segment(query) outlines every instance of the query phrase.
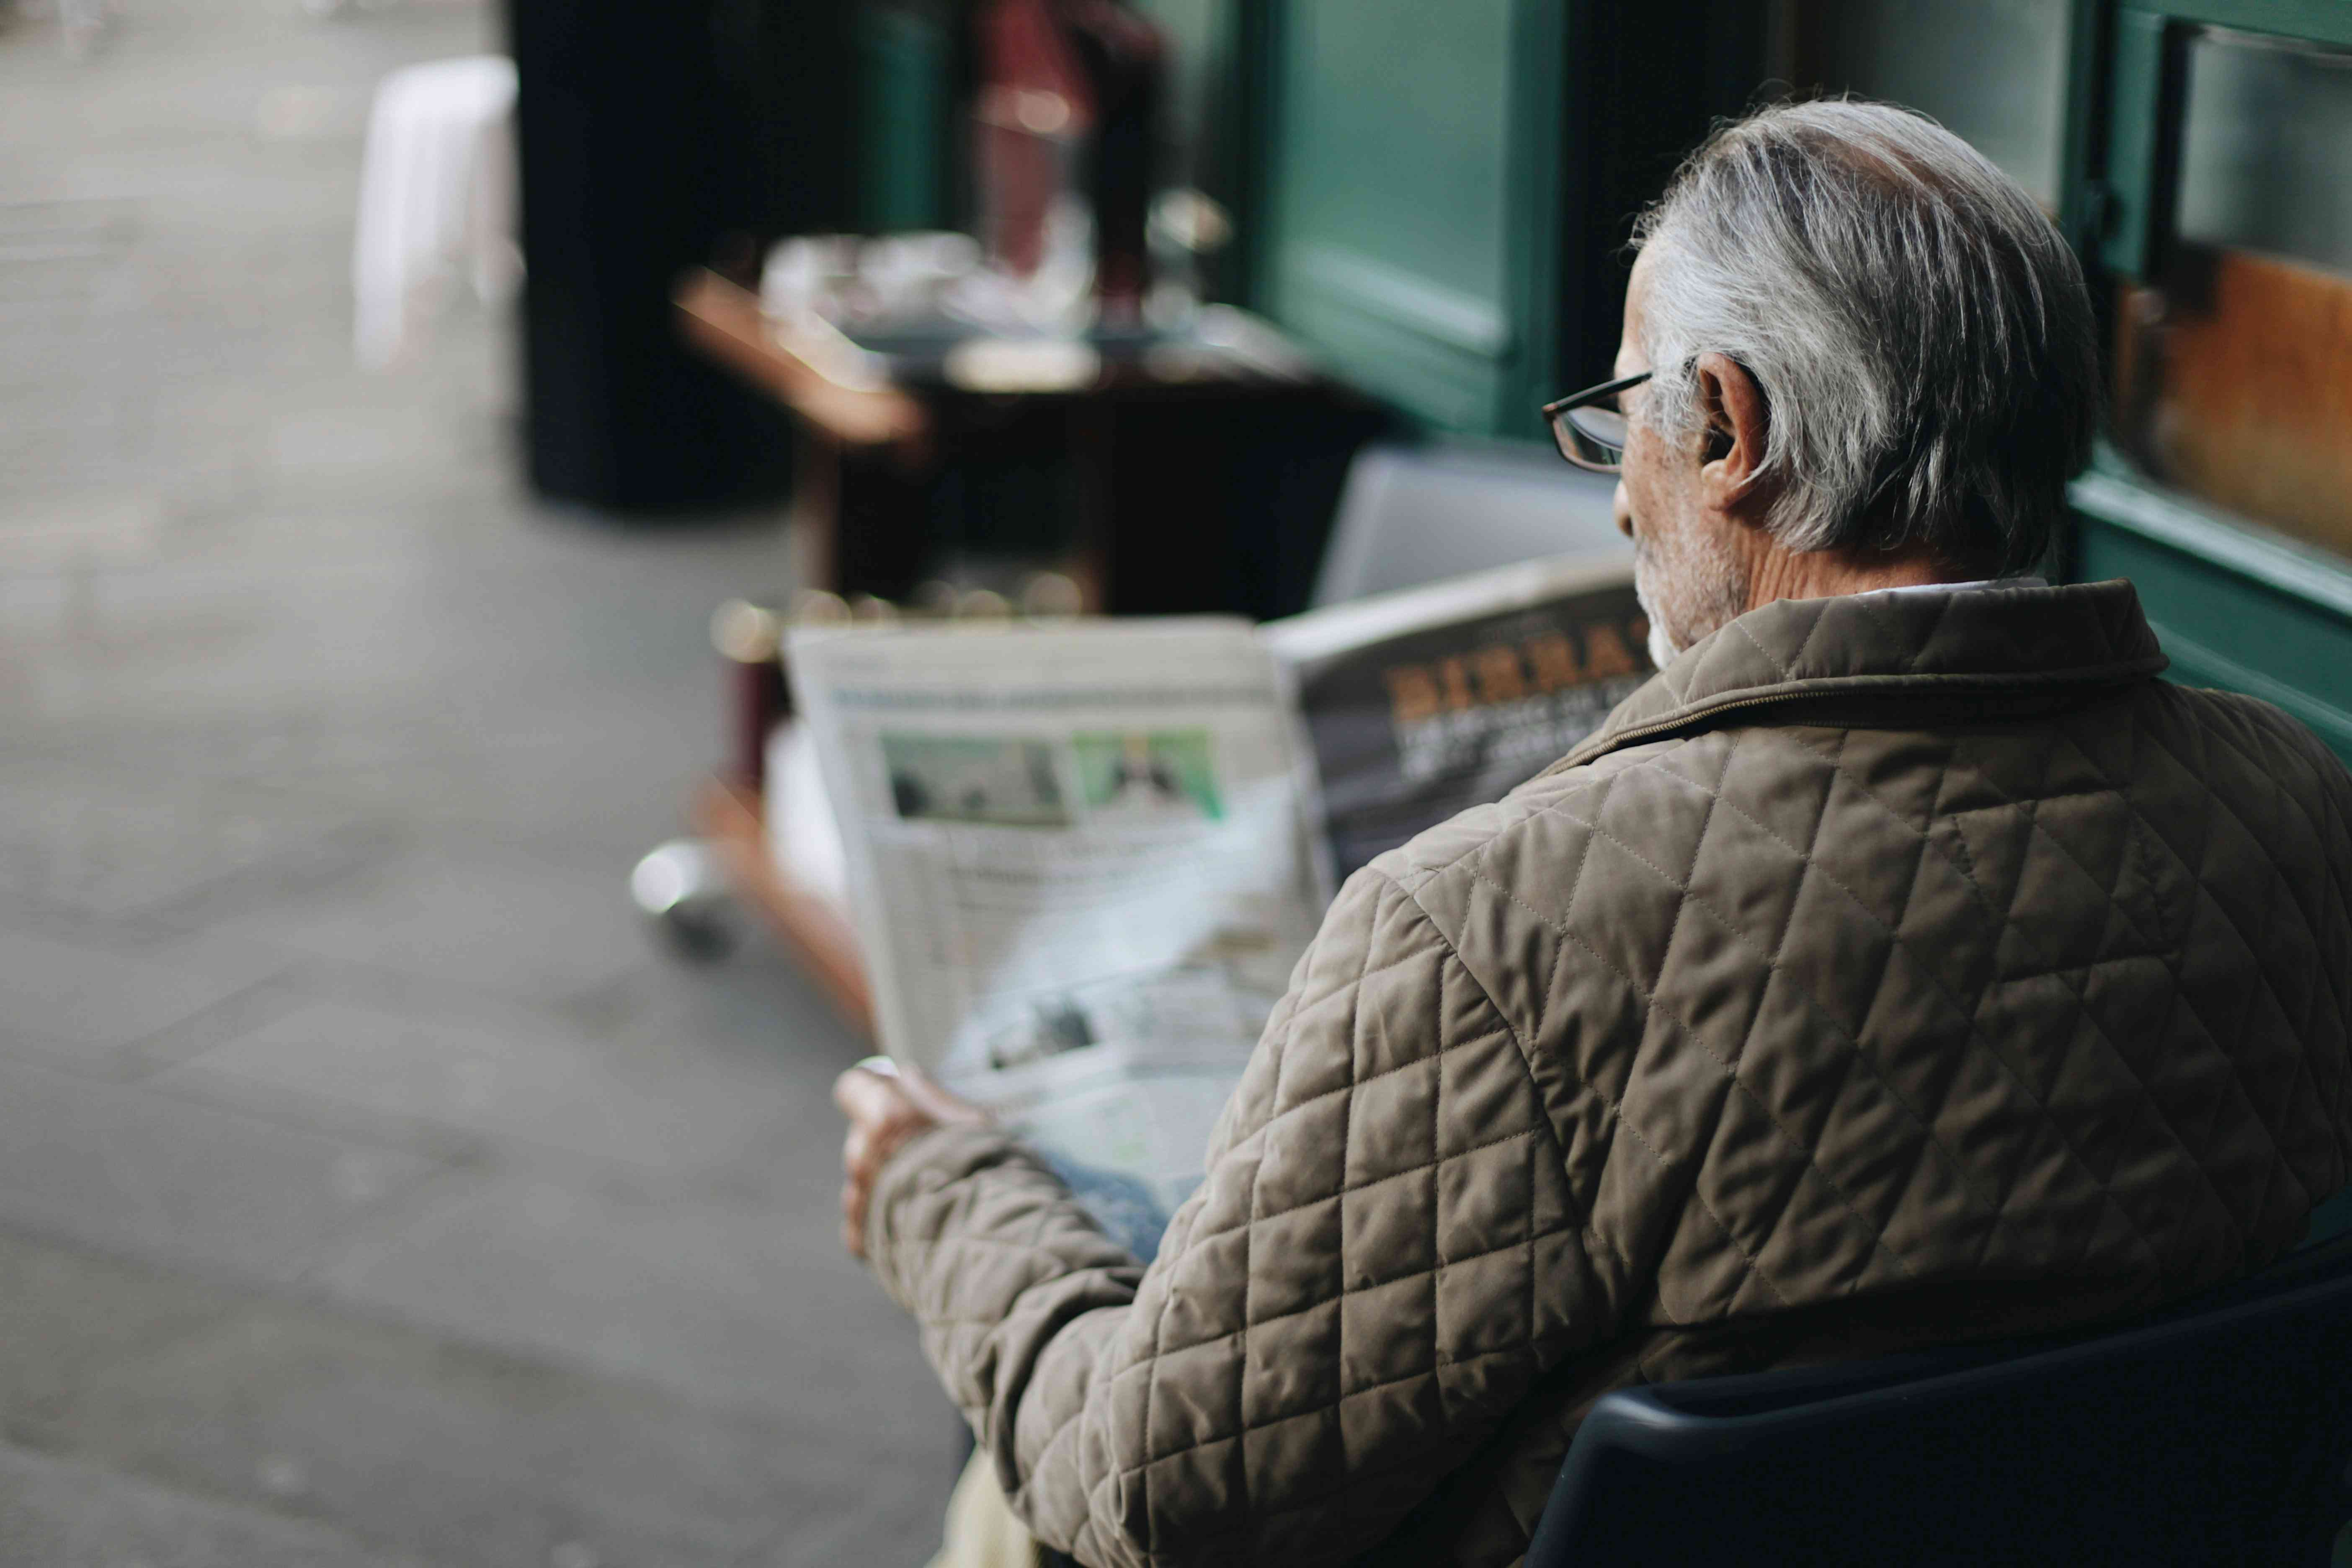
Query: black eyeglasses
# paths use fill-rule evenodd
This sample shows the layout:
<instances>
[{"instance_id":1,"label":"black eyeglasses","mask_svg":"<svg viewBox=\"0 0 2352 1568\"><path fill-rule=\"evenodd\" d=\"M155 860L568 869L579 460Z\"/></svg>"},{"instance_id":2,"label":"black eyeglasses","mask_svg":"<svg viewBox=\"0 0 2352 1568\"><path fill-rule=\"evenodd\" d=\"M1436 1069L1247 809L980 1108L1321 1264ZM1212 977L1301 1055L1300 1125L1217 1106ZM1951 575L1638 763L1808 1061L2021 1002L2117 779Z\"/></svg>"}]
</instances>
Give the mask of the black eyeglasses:
<instances>
[{"instance_id":1,"label":"black eyeglasses","mask_svg":"<svg viewBox=\"0 0 2352 1568\"><path fill-rule=\"evenodd\" d=\"M1649 380L1653 373L1645 372L1597 384L1546 405L1540 411L1564 459L1580 468L1604 474L1620 473L1627 435L1627 417L1618 404L1621 394Z\"/></svg>"}]
</instances>

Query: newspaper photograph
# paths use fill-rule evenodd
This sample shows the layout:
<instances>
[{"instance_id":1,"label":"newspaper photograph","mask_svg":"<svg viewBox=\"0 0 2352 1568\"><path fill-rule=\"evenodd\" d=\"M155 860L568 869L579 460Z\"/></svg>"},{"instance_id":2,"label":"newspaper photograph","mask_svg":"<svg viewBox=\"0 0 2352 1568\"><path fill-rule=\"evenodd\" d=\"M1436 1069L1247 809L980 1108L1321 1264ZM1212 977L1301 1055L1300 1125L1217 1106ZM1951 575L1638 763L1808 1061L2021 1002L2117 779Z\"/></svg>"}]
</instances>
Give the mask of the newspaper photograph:
<instances>
[{"instance_id":1,"label":"newspaper photograph","mask_svg":"<svg viewBox=\"0 0 2352 1568\"><path fill-rule=\"evenodd\" d=\"M1167 1208L1194 1182L1213 1121L1327 902L1309 843L1311 775L1279 666L1245 622L1202 618L990 630L818 628L795 631L788 653L797 703L812 735L841 839L852 910L866 951L884 1048L998 1113L1049 1155L1137 1178Z\"/></svg>"}]
</instances>

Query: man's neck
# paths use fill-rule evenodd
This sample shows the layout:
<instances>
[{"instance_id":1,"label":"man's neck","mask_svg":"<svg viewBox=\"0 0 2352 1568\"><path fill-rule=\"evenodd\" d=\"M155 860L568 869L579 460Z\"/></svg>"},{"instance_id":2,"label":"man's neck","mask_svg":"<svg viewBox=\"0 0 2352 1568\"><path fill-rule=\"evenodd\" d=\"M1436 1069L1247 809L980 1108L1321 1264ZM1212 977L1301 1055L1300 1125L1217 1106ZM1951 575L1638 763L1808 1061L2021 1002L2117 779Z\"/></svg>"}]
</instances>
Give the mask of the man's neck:
<instances>
[{"instance_id":1,"label":"man's neck","mask_svg":"<svg viewBox=\"0 0 2352 1568\"><path fill-rule=\"evenodd\" d=\"M1979 580L1991 574L1980 563L1958 564L1944 561L1923 550L1895 553L1828 551L1796 553L1774 547L1764 552L1750 572L1748 610L1785 599L1823 598L1891 588Z\"/></svg>"}]
</instances>

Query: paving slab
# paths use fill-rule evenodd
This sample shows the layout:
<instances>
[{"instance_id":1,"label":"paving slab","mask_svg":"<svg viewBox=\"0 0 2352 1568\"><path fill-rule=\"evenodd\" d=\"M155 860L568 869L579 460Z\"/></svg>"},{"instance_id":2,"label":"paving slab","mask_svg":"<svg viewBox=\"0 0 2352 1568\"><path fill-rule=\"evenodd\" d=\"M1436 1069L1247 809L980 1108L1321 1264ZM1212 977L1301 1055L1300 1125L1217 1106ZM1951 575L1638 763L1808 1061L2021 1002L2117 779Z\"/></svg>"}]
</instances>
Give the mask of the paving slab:
<instances>
[{"instance_id":1,"label":"paving slab","mask_svg":"<svg viewBox=\"0 0 2352 1568\"><path fill-rule=\"evenodd\" d=\"M777 1412L717 1409L652 1384L448 1340L307 1295L263 1290L43 1243L0 1229L0 1381L9 1444L58 1463L120 1478L123 1498L150 1487L236 1511L327 1527L394 1562L407 1555L455 1568L596 1563L602 1568L695 1568L754 1562L807 1561L804 1545L825 1542L826 1562L918 1564L936 1547L940 1501L959 1461L949 1430L933 1416L895 1447L841 1441L842 1411L811 1401ZM152 1559L160 1567L210 1560L165 1552Z\"/></svg>"},{"instance_id":2,"label":"paving slab","mask_svg":"<svg viewBox=\"0 0 2352 1568\"><path fill-rule=\"evenodd\" d=\"M94 1070L105 1071L122 1049L199 1015L223 1006L291 965L291 955L253 944L220 940L200 931L147 948L78 936L52 935L0 926L0 1050L21 1052L28 1048L82 1057Z\"/></svg>"},{"instance_id":3,"label":"paving slab","mask_svg":"<svg viewBox=\"0 0 2352 1568\"><path fill-rule=\"evenodd\" d=\"M381 1552L327 1525L194 1496L126 1477L111 1468L63 1462L0 1444L0 1562L66 1568L422 1568L421 1559Z\"/></svg>"},{"instance_id":4,"label":"paving slab","mask_svg":"<svg viewBox=\"0 0 2352 1568\"><path fill-rule=\"evenodd\" d=\"M484 1008L468 1017L428 1016L325 1001L292 1005L257 1029L207 1051L155 1080L162 1088L200 1088L210 1098L234 1100L240 1089L280 1089L394 1119L408 1119L661 1170L692 1167L740 1147L776 1121L772 1100L790 1088L772 1072L756 1079L703 1072L699 1055L682 1052L676 1073L666 1079L630 1072L560 1021Z\"/></svg>"},{"instance_id":5,"label":"paving slab","mask_svg":"<svg viewBox=\"0 0 2352 1568\"><path fill-rule=\"evenodd\" d=\"M340 1298L406 1321L443 1325L472 1340L539 1354L573 1356L610 1375L645 1379L712 1406L846 1414L834 1438L844 1449L881 1457L932 1432L953 1432L956 1419L924 1363L912 1328L838 1244L838 1211L829 1186L805 1190L798 1206L696 1194L635 1194L520 1174L440 1186L421 1213L389 1205L306 1276Z\"/></svg>"},{"instance_id":6,"label":"paving slab","mask_svg":"<svg viewBox=\"0 0 2352 1568\"><path fill-rule=\"evenodd\" d=\"M103 919L173 912L185 925L244 901L312 886L381 854L394 826L388 818L371 822L350 807L188 779L54 759L0 761L0 894L20 910Z\"/></svg>"},{"instance_id":7,"label":"paving slab","mask_svg":"<svg viewBox=\"0 0 2352 1568\"><path fill-rule=\"evenodd\" d=\"M114 1082L19 1063L0 1061L0 1219L33 1231L209 1268L233 1268L264 1277L281 1276L362 1214L438 1169L435 1163L411 1151L379 1147L289 1127L163 1094L142 1084Z\"/></svg>"},{"instance_id":8,"label":"paving slab","mask_svg":"<svg viewBox=\"0 0 2352 1568\"><path fill-rule=\"evenodd\" d=\"M112 0L117 25L88 60L66 60L48 24L0 27L0 1562L679 1565L922 1563L958 1461L957 1423L894 1312L834 1237L839 1130L826 1088L863 1049L757 939L722 966L688 971L660 958L625 898L629 864L677 826L687 792L720 752L728 699L705 629L719 599L792 587L780 506L645 526L534 501L520 480L512 321L461 304L399 374L373 377L351 364L350 238L370 93L391 68L497 47L489 0L387 0L320 21L292 0Z\"/></svg>"},{"instance_id":9,"label":"paving slab","mask_svg":"<svg viewBox=\"0 0 2352 1568\"><path fill-rule=\"evenodd\" d=\"M322 889L231 919L215 928L228 934L282 946L290 952L357 962L531 998L553 998L578 992L656 959L624 887L503 847L469 845L427 847L365 869Z\"/></svg>"}]
</instances>

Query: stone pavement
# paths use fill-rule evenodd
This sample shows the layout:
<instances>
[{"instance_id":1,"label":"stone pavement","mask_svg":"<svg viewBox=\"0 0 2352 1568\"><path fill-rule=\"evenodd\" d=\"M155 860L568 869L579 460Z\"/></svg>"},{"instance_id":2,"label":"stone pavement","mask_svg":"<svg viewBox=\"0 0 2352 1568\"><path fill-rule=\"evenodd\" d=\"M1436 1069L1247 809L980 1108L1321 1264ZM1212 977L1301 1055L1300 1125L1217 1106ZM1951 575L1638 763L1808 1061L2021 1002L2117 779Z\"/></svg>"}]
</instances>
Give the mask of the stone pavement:
<instances>
[{"instance_id":1,"label":"stone pavement","mask_svg":"<svg viewBox=\"0 0 2352 1568\"><path fill-rule=\"evenodd\" d=\"M957 1458L953 1414L919 1362L912 1333L836 1245L830 1078L860 1048L764 947L710 969L679 969L649 946L623 895L634 858L673 831L686 788L716 752L720 695L703 626L719 597L784 584L783 533L761 516L634 530L534 504L516 484L506 329L462 310L409 371L371 379L350 368L349 242L361 138L373 81L395 65L483 48L495 17L470 4L413 0L316 19L295 0L125 0L97 50L74 60L39 16L0 24L0 1564L912 1564L928 1553Z\"/></svg>"}]
</instances>

